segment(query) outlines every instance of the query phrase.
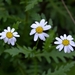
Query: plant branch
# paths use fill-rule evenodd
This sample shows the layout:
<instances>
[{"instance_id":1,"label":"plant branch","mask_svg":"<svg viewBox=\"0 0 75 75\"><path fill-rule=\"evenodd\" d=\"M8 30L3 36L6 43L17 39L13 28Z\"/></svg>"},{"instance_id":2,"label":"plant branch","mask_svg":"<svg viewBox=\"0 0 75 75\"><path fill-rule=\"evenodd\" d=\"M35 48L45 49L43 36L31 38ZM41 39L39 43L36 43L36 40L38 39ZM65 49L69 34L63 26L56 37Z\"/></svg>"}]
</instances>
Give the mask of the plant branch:
<instances>
[{"instance_id":1,"label":"plant branch","mask_svg":"<svg viewBox=\"0 0 75 75\"><path fill-rule=\"evenodd\" d=\"M65 0L61 0L66 10L74 24L75 24L75 21L71 13L67 7L64 1Z\"/></svg>"}]
</instances>

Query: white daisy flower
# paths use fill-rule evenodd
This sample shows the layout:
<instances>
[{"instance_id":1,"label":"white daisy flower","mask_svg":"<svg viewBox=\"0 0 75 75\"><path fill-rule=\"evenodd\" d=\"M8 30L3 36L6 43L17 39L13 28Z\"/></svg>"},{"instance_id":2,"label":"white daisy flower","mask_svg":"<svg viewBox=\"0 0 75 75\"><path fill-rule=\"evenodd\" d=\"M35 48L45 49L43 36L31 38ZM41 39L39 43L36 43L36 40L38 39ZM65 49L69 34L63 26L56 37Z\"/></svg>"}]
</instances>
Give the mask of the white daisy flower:
<instances>
[{"instance_id":1,"label":"white daisy flower","mask_svg":"<svg viewBox=\"0 0 75 75\"><path fill-rule=\"evenodd\" d=\"M66 34L63 35L65 36L60 36L60 38L56 37L56 40L58 40L54 42L54 44L58 44L59 45L55 48L60 50L58 51L61 51L63 48L65 53L69 53L75 49L72 48L75 47L75 41L74 43L73 39L71 35L66 36ZM72 47L72 46L73 46L74 47Z\"/></svg>"},{"instance_id":2,"label":"white daisy flower","mask_svg":"<svg viewBox=\"0 0 75 75\"><path fill-rule=\"evenodd\" d=\"M44 41L45 41L45 37L49 37L50 36L43 31L45 31L50 29L51 27L51 26L46 24L48 23L44 21L46 20L42 19L40 22L40 23L36 21L35 22L35 23L31 25L31 28L33 28L30 33L30 35L36 34L34 36L34 41L37 41L38 37L39 38Z\"/></svg>"},{"instance_id":3,"label":"white daisy flower","mask_svg":"<svg viewBox=\"0 0 75 75\"><path fill-rule=\"evenodd\" d=\"M6 28L8 29L3 29L5 30L1 33L0 34L1 38L0 36L0 39L3 39L5 43L11 44L12 46L15 45L16 39L15 37L20 37L20 34L19 36L17 32L13 32L16 30L13 28L12 29L9 27Z\"/></svg>"}]
</instances>

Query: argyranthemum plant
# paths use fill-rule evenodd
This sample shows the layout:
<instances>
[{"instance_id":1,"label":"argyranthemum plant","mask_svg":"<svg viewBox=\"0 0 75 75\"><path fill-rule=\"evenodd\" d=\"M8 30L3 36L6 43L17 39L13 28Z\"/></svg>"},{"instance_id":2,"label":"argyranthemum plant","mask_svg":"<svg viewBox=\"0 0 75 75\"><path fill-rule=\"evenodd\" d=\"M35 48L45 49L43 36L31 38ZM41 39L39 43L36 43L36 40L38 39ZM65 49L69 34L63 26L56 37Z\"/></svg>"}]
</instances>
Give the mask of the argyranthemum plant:
<instances>
[{"instance_id":1,"label":"argyranthemum plant","mask_svg":"<svg viewBox=\"0 0 75 75\"><path fill-rule=\"evenodd\" d=\"M45 41L45 37L49 37L49 35L43 31L49 30L51 27L49 24L48 26L46 21L45 23L45 19L42 19L40 22L40 23L36 21L35 22L35 23L31 25L31 28L33 28L30 33L30 35L36 34L34 36L34 41L37 41L38 37L39 38L44 41Z\"/></svg>"},{"instance_id":2,"label":"argyranthemum plant","mask_svg":"<svg viewBox=\"0 0 75 75\"><path fill-rule=\"evenodd\" d=\"M75 49L72 48L75 47L75 42L74 44L73 37L70 35L66 36L66 34L63 35L65 36L60 36L60 38L56 37L57 42L56 40L54 43L54 44L58 44L59 45L55 48L60 50L58 51L61 51L64 47L64 52L67 53L69 53ZM72 46L73 46L74 47L72 47Z\"/></svg>"},{"instance_id":3,"label":"argyranthemum plant","mask_svg":"<svg viewBox=\"0 0 75 75\"><path fill-rule=\"evenodd\" d=\"M16 39L15 37L20 37L20 34L19 36L17 32L13 32L16 30L13 28L12 29L9 27L6 28L8 29L3 29L5 30L1 33L0 34L1 38L0 36L0 39L3 39L5 43L11 44L12 46L15 45Z\"/></svg>"}]
</instances>

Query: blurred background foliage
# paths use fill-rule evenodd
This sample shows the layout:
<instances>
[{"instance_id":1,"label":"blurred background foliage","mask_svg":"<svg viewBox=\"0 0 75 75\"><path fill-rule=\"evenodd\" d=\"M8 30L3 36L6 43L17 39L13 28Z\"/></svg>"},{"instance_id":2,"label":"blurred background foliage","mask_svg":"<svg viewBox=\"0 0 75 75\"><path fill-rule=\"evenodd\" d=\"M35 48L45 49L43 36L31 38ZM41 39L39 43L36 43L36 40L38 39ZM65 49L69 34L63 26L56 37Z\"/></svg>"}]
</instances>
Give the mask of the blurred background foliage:
<instances>
[{"instance_id":1,"label":"blurred background foliage","mask_svg":"<svg viewBox=\"0 0 75 75\"><path fill-rule=\"evenodd\" d=\"M57 52L59 51L54 48L56 47L51 45L54 45L53 42L55 38L55 36L63 35L64 33L67 34L71 34L75 39L75 25L67 11L64 6L62 2L62 0L0 0L0 32L2 32L5 28L9 27L7 26L13 27L17 30L20 35L20 38L17 39L17 44L19 45L16 45L13 47L4 43L1 39L0 42L0 75L75 75L75 69L74 62L75 52L69 53L71 54L66 54L63 52ZM47 22L48 20L48 24L52 25L52 30L51 30L48 32L50 36L45 42L39 41L37 47L35 47L36 42L33 41L33 36L31 36L29 35L31 28L30 29L31 24L37 21L39 22L43 17ZM71 13L74 19L75 17L75 0L64 0L65 3L68 9ZM65 66L62 66L63 65Z\"/></svg>"}]
</instances>

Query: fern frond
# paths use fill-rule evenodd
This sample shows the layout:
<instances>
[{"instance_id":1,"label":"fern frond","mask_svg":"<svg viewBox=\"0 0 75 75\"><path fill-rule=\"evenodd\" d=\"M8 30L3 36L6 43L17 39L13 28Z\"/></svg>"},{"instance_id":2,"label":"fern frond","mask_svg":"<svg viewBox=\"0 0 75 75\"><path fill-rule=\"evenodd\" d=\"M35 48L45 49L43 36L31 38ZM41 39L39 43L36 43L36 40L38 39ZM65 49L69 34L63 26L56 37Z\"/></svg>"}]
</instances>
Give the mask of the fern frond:
<instances>
[{"instance_id":1,"label":"fern frond","mask_svg":"<svg viewBox=\"0 0 75 75\"><path fill-rule=\"evenodd\" d=\"M28 48L24 46L23 48L19 46L17 48L13 48L5 50L5 52L9 53L10 55L15 56L19 54L20 53L24 54L25 55L25 59L26 58L30 57L31 58L35 57L39 59L39 61L42 61L42 57L44 57L47 61L49 64L51 62L51 58L57 63L61 62L59 60L59 58L62 62L66 63L68 61L64 58L68 58L73 59L73 58L75 55L75 51L74 51L70 53L64 53L63 51L59 52L58 50L52 50L51 52L45 51L41 52L40 50L36 50L36 48L33 48L33 49L29 47Z\"/></svg>"},{"instance_id":2,"label":"fern frond","mask_svg":"<svg viewBox=\"0 0 75 75\"><path fill-rule=\"evenodd\" d=\"M17 48L10 48L12 49L8 49L3 52L5 52L10 54L11 56L12 54L12 57L17 55L22 52L22 51Z\"/></svg>"},{"instance_id":3,"label":"fern frond","mask_svg":"<svg viewBox=\"0 0 75 75\"><path fill-rule=\"evenodd\" d=\"M44 74L46 73L44 71L42 75L68 75L65 73L71 70L70 69L74 66L75 62L70 62L72 63L68 63L67 65L62 66L58 69L57 69L52 73L50 68L47 73L48 74Z\"/></svg>"},{"instance_id":4,"label":"fern frond","mask_svg":"<svg viewBox=\"0 0 75 75\"><path fill-rule=\"evenodd\" d=\"M73 58L75 55L75 51L74 51L70 53L65 53L62 51L60 52L56 50L53 50L50 52L45 51L41 53L36 55L38 58L42 58L42 57L46 58L47 62L50 63L51 62L51 58L57 63L61 62L59 60L59 58L62 62L66 63L67 62L66 58L73 59Z\"/></svg>"},{"instance_id":5,"label":"fern frond","mask_svg":"<svg viewBox=\"0 0 75 75\"><path fill-rule=\"evenodd\" d=\"M26 7L26 11L27 11L33 8L33 6L34 8L37 3L38 5L38 2L42 2L42 0L30 0L29 2L28 0L28 5Z\"/></svg>"},{"instance_id":6,"label":"fern frond","mask_svg":"<svg viewBox=\"0 0 75 75\"><path fill-rule=\"evenodd\" d=\"M25 58L30 57L30 58L33 57L31 58L35 57L39 52L40 54L40 50L35 51L37 50L35 50L36 48L31 49L29 46L28 48L24 46L23 47L17 46L17 48L13 48L5 50L4 52L6 52L13 56L15 56L19 54L19 53L23 53L25 56Z\"/></svg>"},{"instance_id":7,"label":"fern frond","mask_svg":"<svg viewBox=\"0 0 75 75\"><path fill-rule=\"evenodd\" d=\"M43 44L43 49L47 51L48 50L49 52L51 47L52 49L52 45L51 42L52 44L55 36L56 28L56 26L53 30L49 31L49 36Z\"/></svg>"}]
</instances>

